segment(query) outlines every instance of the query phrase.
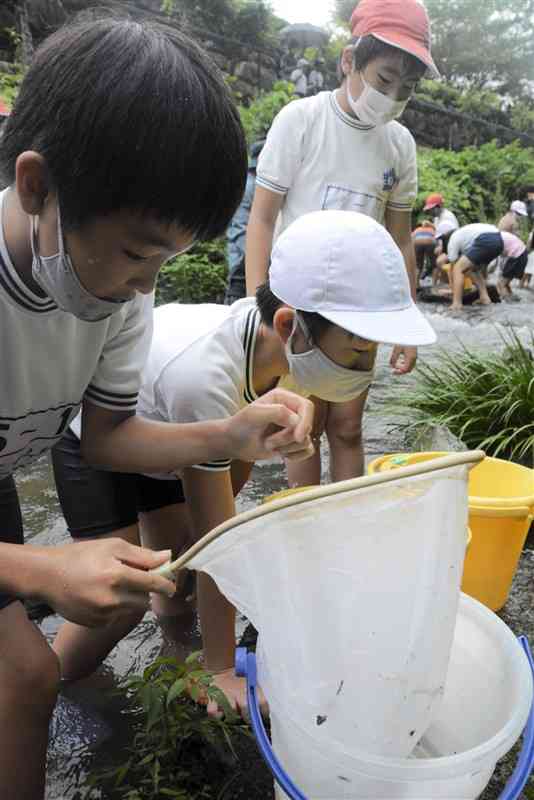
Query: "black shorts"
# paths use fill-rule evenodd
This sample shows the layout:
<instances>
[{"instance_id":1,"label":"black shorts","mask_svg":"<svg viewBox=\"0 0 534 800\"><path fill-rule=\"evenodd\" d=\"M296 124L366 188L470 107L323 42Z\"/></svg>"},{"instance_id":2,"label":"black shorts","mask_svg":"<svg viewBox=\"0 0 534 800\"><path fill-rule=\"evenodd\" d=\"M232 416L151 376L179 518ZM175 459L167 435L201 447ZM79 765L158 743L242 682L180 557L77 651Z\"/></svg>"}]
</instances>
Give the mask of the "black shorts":
<instances>
[{"instance_id":1,"label":"black shorts","mask_svg":"<svg viewBox=\"0 0 534 800\"><path fill-rule=\"evenodd\" d=\"M518 279L522 278L528 262L528 253L526 249L520 256L513 258L507 258L502 269L502 277L508 279Z\"/></svg>"},{"instance_id":2,"label":"black shorts","mask_svg":"<svg viewBox=\"0 0 534 800\"><path fill-rule=\"evenodd\" d=\"M486 267L495 259L502 255L504 248L504 241L500 233L490 233L482 233L476 237L464 254L474 266L479 268Z\"/></svg>"},{"instance_id":3,"label":"black shorts","mask_svg":"<svg viewBox=\"0 0 534 800\"><path fill-rule=\"evenodd\" d=\"M90 467L82 460L79 439L69 430L52 450L52 460L58 496L70 535L74 538L93 538L113 533L120 529L137 523L139 512L148 512L172 505L186 502L181 480L159 480L140 475L101 470Z\"/></svg>"},{"instance_id":4,"label":"black shorts","mask_svg":"<svg viewBox=\"0 0 534 800\"><path fill-rule=\"evenodd\" d=\"M24 544L24 538L22 516L16 486L13 477L11 476L0 480L0 541L5 543L16 544L20 545ZM16 597L0 591L0 610L18 599Z\"/></svg>"}]
</instances>

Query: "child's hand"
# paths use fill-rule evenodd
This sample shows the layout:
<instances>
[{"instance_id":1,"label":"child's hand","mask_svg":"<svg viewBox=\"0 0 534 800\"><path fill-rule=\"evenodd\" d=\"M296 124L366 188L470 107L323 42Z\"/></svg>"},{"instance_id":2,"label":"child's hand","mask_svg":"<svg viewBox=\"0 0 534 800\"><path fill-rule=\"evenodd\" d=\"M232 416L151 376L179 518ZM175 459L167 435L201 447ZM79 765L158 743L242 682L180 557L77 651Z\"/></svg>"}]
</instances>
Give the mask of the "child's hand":
<instances>
[{"instance_id":1,"label":"child's hand","mask_svg":"<svg viewBox=\"0 0 534 800\"><path fill-rule=\"evenodd\" d=\"M416 364L417 358L417 347L398 345L393 348L392 355L390 361L390 365L393 369L395 374L399 375L406 374L412 371Z\"/></svg>"},{"instance_id":2,"label":"child's hand","mask_svg":"<svg viewBox=\"0 0 534 800\"><path fill-rule=\"evenodd\" d=\"M46 562L43 572L42 587L38 593L59 613L68 620L89 627L105 626L131 610L148 609L151 592L171 597L175 591L174 583L150 571L169 560L172 551L156 552L130 544L122 539L110 538L99 541L81 542L54 548L46 548Z\"/></svg>"},{"instance_id":3,"label":"child's hand","mask_svg":"<svg viewBox=\"0 0 534 800\"><path fill-rule=\"evenodd\" d=\"M247 721L249 721L249 717L246 688L246 679L241 677L236 677L235 670L233 667L213 675L213 683L225 696L229 704L233 711ZM215 699L210 699L207 703L207 712L209 716L220 717L224 716L224 710ZM258 688L258 696L261 712L264 716L268 715L268 706L262 691Z\"/></svg>"},{"instance_id":4,"label":"child's hand","mask_svg":"<svg viewBox=\"0 0 534 800\"><path fill-rule=\"evenodd\" d=\"M250 462L269 458L276 454L293 461L309 458L313 453L313 447L310 436L313 424L314 408L313 403L291 392L281 389L274 389L261 397L227 421L227 428L229 436L231 457Z\"/></svg>"}]
</instances>

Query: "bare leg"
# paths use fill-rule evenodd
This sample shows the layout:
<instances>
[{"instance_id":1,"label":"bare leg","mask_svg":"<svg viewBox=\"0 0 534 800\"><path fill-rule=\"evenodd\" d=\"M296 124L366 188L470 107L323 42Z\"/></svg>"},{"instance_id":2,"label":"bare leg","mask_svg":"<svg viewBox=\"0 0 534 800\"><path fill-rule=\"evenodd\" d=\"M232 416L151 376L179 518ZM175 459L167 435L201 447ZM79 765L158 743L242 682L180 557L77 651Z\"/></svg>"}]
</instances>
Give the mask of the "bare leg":
<instances>
[{"instance_id":1,"label":"bare leg","mask_svg":"<svg viewBox=\"0 0 534 800\"><path fill-rule=\"evenodd\" d=\"M78 680L92 674L100 665L118 642L128 634L143 619L144 613L136 611L126 615L111 625L104 627L91 629L71 622L65 622L59 630L52 646L59 659L62 677L66 680L73 681ZM139 543L138 525L133 525L114 532L111 536L124 539L129 542L135 544Z\"/></svg>"},{"instance_id":2,"label":"bare leg","mask_svg":"<svg viewBox=\"0 0 534 800\"><path fill-rule=\"evenodd\" d=\"M464 274L471 269L473 265L471 263L464 255L457 261L451 265L453 300L451 310L455 311L462 310L463 306L463 298Z\"/></svg>"},{"instance_id":3,"label":"bare leg","mask_svg":"<svg viewBox=\"0 0 534 800\"><path fill-rule=\"evenodd\" d=\"M487 289L486 281L482 273L477 271L472 273L471 277L477 288L479 292L479 301L481 305L491 305L492 303L491 299L489 296Z\"/></svg>"},{"instance_id":4,"label":"bare leg","mask_svg":"<svg viewBox=\"0 0 534 800\"><path fill-rule=\"evenodd\" d=\"M186 503L178 503L152 511L140 514L140 521L141 539L143 546L155 550L171 549L173 560L193 545L192 524L188 508ZM182 570L177 576L177 592L173 598L168 598L158 595L152 596L151 605L154 612L161 618L176 617L186 613L191 613L191 604L186 601L182 590L187 580L189 574L189 570Z\"/></svg>"},{"instance_id":5,"label":"bare leg","mask_svg":"<svg viewBox=\"0 0 534 800\"><path fill-rule=\"evenodd\" d=\"M44 800L45 767L49 722L56 702L59 682L59 667L57 658L36 626L28 620L25 610L20 602L15 602L0 611L0 726L1 736L0 759L0 797L4 800Z\"/></svg>"},{"instance_id":6,"label":"bare leg","mask_svg":"<svg viewBox=\"0 0 534 800\"><path fill-rule=\"evenodd\" d=\"M312 437L315 447L315 451L314 455L303 461L297 463L287 462L288 483L290 488L317 485L321 484L321 471L320 440L321 436L324 431L328 412L328 403L315 397L311 397L315 407L314 426L312 432Z\"/></svg>"},{"instance_id":7,"label":"bare leg","mask_svg":"<svg viewBox=\"0 0 534 800\"><path fill-rule=\"evenodd\" d=\"M364 456L362 432L362 418L368 394L367 390L363 395L349 402L329 404L328 415L326 423L326 430L330 446L331 458L330 466L332 482L350 479L361 476L364 470Z\"/></svg>"}]
</instances>

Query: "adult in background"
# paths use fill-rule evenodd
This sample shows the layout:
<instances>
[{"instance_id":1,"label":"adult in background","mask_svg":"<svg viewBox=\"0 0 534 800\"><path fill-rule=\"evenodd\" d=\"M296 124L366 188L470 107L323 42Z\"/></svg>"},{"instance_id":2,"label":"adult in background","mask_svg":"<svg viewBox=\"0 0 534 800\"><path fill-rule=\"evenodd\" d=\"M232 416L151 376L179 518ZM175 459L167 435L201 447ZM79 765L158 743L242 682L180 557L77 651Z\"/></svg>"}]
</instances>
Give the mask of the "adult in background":
<instances>
[{"instance_id":1,"label":"adult in background","mask_svg":"<svg viewBox=\"0 0 534 800\"><path fill-rule=\"evenodd\" d=\"M308 94L308 85L309 83L308 78L310 70L310 65L307 59L302 58L297 61L297 68L291 73L290 80L295 85L295 94L301 98L305 98Z\"/></svg>"},{"instance_id":2,"label":"adult in background","mask_svg":"<svg viewBox=\"0 0 534 800\"><path fill-rule=\"evenodd\" d=\"M322 70L324 69L324 63L321 59L317 59L309 75L308 84L308 90L307 92L308 96L317 94L324 89L324 75Z\"/></svg>"},{"instance_id":3,"label":"adult in background","mask_svg":"<svg viewBox=\"0 0 534 800\"><path fill-rule=\"evenodd\" d=\"M227 288L225 296L225 304L229 305L246 296L245 262L246 236L249 217L254 197L256 180L256 170L258 157L264 145L264 139L251 144L248 171L245 191L241 202L235 214L227 231L227 254L229 274Z\"/></svg>"}]
</instances>

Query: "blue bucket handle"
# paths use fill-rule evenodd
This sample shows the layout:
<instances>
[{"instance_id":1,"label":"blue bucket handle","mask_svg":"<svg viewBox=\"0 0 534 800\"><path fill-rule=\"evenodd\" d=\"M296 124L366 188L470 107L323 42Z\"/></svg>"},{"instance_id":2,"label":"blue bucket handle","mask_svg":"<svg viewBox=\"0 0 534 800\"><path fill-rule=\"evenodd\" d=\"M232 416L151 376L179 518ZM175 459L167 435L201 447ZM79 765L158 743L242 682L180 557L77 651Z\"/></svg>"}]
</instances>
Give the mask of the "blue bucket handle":
<instances>
[{"instance_id":1,"label":"blue bucket handle","mask_svg":"<svg viewBox=\"0 0 534 800\"><path fill-rule=\"evenodd\" d=\"M273 750L264 726L260 710L258 695L257 670L255 654L239 647L236 651L235 669L237 677L245 677L247 684L247 696L251 725L261 754L268 767L277 783L291 800L307 800L306 796L297 787L286 773L276 756ZM521 793L534 769L534 699L524 733L524 741L515 769L498 800L519 800ZM523 635L518 638L529 662L534 680L534 659L527 638Z\"/></svg>"}]
</instances>

